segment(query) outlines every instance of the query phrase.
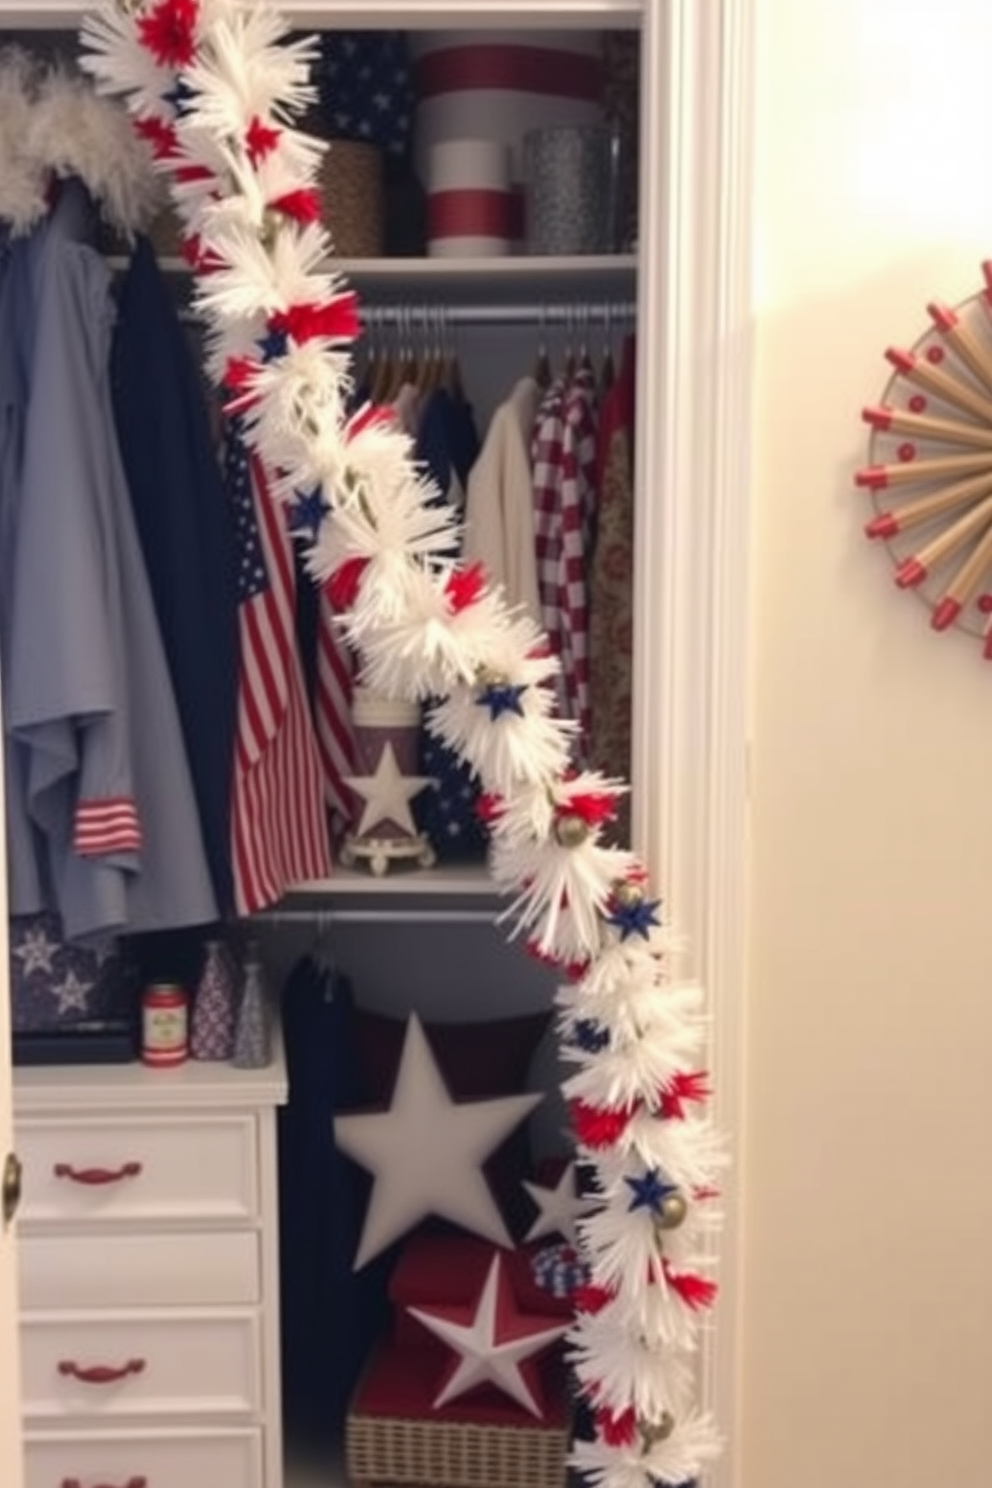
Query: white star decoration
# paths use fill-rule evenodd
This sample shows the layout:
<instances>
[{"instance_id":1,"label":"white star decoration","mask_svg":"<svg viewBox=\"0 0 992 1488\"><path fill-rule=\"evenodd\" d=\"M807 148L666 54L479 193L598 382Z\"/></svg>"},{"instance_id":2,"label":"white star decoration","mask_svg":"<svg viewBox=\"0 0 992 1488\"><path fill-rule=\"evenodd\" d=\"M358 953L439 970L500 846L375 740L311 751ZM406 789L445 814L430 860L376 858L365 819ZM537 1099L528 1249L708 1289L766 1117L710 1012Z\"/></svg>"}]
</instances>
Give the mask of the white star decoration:
<instances>
[{"instance_id":1,"label":"white star decoration","mask_svg":"<svg viewBox=\"0 0 992 1488\"><path fill-rule=\"evenodd\" d=\"M354 1267L358 1270L428 1215L444 1218L498 1244L508 1246L512 1241L480 1166L542 1098L531 1094L461 1103L452 1102L419 1019L414 1014L408 1022L390 1110L337 1116L333 1124L338 1147L374 1174L374 1183Z\"/></svg>"},{"instance_id":2,"label":"white star decoration","mask_svg":"<svg viewBox=\"0 0 992 1488\"><path fill-rule=\"evenodd\" d=\"M384 747L373 775L344 777L345 783L366 801L357 831L359 837L365 836L376 826L384 822L391 822L411 836L415 835L416 827L409 804L412 798L434 782L430 777L404 776L400 771L392 743L387 743Z\"/></svg>"},{"instance_id":3,"label":"white star decoration","mask_svg":"<svg viewBox=\"0 0 992 1488\"><path fill-rule=\"evenodd\" d=\"M571 1323L550 1324L546 1318L529 1317L518 1312L498 1253L493 1256L483 1289L473 1312L464 1323L451 1314L463 1309L408 1307L409 1312L458 1353L458 1360L434 1401L435 1409L482 1384L493 1384L536 1417L542 1416L541 1408L520 1366L566 1334Z\"/></svg>"},{"instance_id":4,"label":"white star decoration","mask_svg":"<svg viewBox=\"0 0 992 1488\"><path fill-rule=\"evenodd\" d=\"M578 1244L577 1221L597 1207L595 1199L577 1194L576 1165L572 1160L565 1167L557 1183L552 1188L524 1180L523 1186L540 1210L525 1238L528 1242L549 1235L558 1234L574 1246Z\"/></svg>"},{"instance_id":5,"label":"white star decoration","mask_svg":"<svg viewBox=\"0 0 992 1488\"><path fill-rule=\"evenodd\" d=\"M59 949L59 943L50 939L43 928L25 930L22 943L14 948L14 954L23 962L23 974L28 975L38 970L49 972L53 969L53 959Z\"/></svg>"},{"instance_id":6,"label":"white star decoration","mask_svg":"<svg viewBox=\"0 0 992 1488\"><path fill-rule=\"evenodd\" d=\"M88 994L92 987L93 983L80 981L71 969L62 982L52 987L52 991L58 1002L58 1010L61 1015L74 1009L84 1012L88 1010Z\"/></svg>"}]
</instances>

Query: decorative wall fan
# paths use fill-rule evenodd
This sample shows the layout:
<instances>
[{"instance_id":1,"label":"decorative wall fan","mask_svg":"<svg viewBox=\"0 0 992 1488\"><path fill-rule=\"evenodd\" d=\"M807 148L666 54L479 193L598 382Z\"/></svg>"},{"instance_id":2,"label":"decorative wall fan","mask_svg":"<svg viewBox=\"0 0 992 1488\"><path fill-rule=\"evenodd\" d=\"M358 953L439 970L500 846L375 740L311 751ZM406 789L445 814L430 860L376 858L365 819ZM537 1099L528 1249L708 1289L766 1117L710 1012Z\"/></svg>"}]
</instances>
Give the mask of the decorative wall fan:
<instances>
[{"instance_id":1,"label":"decorative wall fan","mask_svg":"<svg viewBox=\"0 0 992 1488\"><path fill-rule=\"evenodd\" d=\"M927 306L931 325L908 351L890 348L885 356L894 370L878 405L864 408L862 417L870 425L869 464L856 473L855 483L869 492L875 511L865 527L867 537L887 544L894 561L894 581L899 588L916 592L930 607L932 628L941 632L955 626L982 640L985 658L992 660L992 264L984 264L985 289L953 309L936 302Z\"/></svg>"}]
</instances>

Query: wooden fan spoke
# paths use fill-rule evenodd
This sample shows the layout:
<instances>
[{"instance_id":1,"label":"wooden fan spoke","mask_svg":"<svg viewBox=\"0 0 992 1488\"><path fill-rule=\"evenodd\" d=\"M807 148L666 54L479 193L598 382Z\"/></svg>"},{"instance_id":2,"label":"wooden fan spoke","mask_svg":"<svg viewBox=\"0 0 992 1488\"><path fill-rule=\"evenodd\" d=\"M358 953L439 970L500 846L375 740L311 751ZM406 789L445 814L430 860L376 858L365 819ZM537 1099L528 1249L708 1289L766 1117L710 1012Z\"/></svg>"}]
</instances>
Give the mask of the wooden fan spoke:
<instances>
[{"instance_id":1,"label":"wooden fan spoke","mask_svg":"<svg viewBox=\"0 0 992 1488\"><path fill-rule=\"evenodd\" d=\"M865 407L862 413L864 421L881 432L908 435L931 443L971 446L992 450L992 428L970 422L940 418L890 405Z\"/></svg>"},{"instance_id":2,"label":"wooden fan spoke","mask_svg":"<svg viewBox=\"0 0 992 1488\"><path fill-rule=\"evenodd\" d=\"M940 632L956 626L982 639L984 656L992 660L992 260L983 266L985 290L953 308L936 301L926 306L930 323L910 350L890 349L884 354L894 371L878 402L863 409L861 418L870 428L868 463L855 473L855 484L869 495L875 514L863 526L867 537L886 544L893 560L895 585L919 595L930 607L932 628Z\"/></svg>"}]
</instances>

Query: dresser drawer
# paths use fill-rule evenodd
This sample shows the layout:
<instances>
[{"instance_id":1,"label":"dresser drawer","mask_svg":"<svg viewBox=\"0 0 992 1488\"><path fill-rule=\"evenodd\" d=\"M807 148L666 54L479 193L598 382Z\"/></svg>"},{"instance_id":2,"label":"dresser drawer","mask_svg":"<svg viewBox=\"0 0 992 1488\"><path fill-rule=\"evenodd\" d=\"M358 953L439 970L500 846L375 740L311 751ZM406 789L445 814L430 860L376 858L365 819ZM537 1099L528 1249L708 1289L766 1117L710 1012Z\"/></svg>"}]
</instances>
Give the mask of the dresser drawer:
<instances>
[{"instance_id":1,"label":"dresser drawer","mask_svg":"<svg viewBox=\"0 0 992 1488\"><path fill-rule=\"evenodd\" d=\"M68 1120L25 1119L17 1123L16 1138L24 1169L21 1221L26 1224L38 1221L168 1220L246 1218L257 1213L257 1148L254 1118L247 1116L181 1118L171 1117Z\"/></svg>"},{"instance_id":2,"label":"dresser drawer","mask_svg":"<svg viewBox=\"0 0 992 1488\"><path fill-rule=\"evenodd\" d=\"M254 1232L236 1233L178 1233L158 1235L117 1235L21 1236L19 1243L20 1301L22 1309L97 1309L102 1307L231 1306L258 1302L260 1295L259 1238Z\"/></svg>"},{"instance_id":3,"label":"dresser drawer","mask_svg":"<svg viewBox=\"0 0 992 1488\"><path fill-rule=\"evenodd\" d=\"M253 1313L182 1312L172 1308L165 1312L84 1315L50 1318L41 1314L29 1315L20 1328L23 1411L29 1420L90 1419L144 1415L243 1415L261 1410L261 1367L258 1317Z\"/></svg>"},{"instance_id":4,"label":"dresser drawer","mask_svg":"<svg viewBox=\"0 0 992 1488\"><path fill-rule=\"evenodd\" d=\"M148 1434L135 1431L56 1436L30 1433L25 1440L25 1488L112 1488L210 1488L262 1488L261 1447L260 1433L256 1430L207 1432L183 1431Z\"/></svg>"}]
</instances>

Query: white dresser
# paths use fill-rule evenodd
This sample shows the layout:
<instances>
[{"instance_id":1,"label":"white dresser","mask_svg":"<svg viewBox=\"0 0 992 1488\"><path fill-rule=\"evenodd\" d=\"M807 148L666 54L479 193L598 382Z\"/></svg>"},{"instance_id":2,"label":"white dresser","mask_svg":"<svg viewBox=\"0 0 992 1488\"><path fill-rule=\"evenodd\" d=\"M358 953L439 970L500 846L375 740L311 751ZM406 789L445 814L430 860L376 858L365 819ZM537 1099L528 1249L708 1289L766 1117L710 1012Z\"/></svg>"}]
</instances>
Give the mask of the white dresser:
<instances>
[{"instance_id":1,"label":"white dresser","mask_svg":"<svg viewBox=\"0 0 992 1488\"><path fill-rule=\"evenodd\" d=\"M280 1396L276 1107L287 1098L282 1052L265 1071L239 1071L222 1064L189 1063L175 1070L146 1070L142 1065L19 1069L15 1074L15 1138L25 1174L19 1228L23 1422L26 1448L26 1488L281 1488L283 1479Z\"/></svg>"}]
</instances>

